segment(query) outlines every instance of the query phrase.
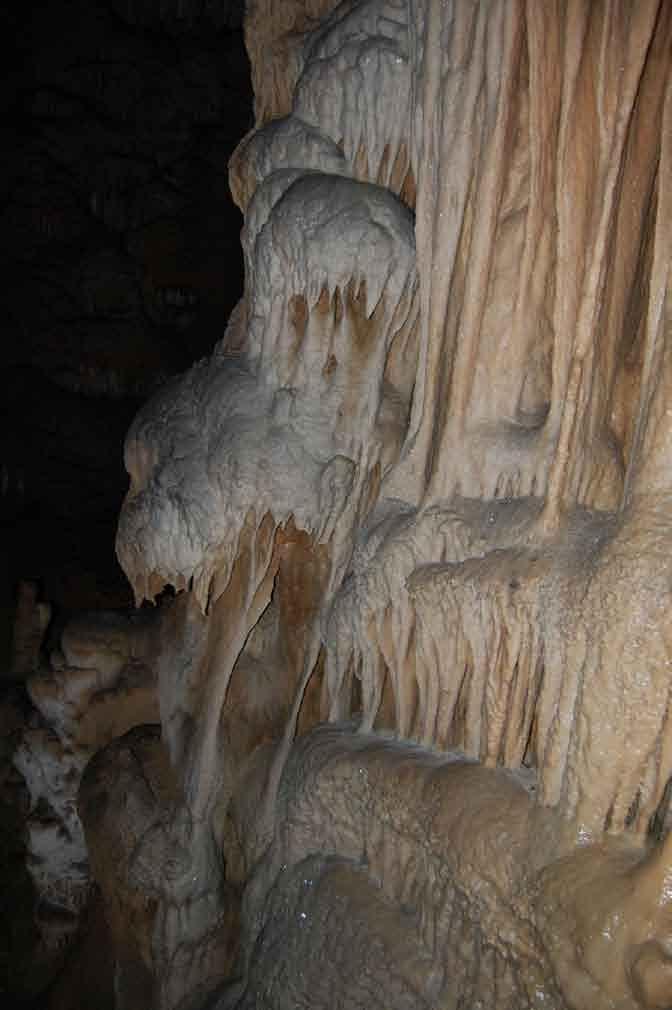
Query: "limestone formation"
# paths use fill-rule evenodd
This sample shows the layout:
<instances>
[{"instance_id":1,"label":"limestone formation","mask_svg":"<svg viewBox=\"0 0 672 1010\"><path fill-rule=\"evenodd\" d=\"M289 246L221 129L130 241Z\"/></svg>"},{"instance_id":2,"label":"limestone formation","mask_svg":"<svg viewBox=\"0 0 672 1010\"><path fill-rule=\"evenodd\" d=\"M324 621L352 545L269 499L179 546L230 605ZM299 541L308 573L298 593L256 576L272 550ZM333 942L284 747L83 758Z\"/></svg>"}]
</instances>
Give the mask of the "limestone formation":
<instances>
[{"instance_id":1,"label":"limestone formation","mask_svg":"<svg viewBox=\"0 0 672 1010\"><path fill-rule=\"evenodd\" d=\"M87 826L87 843L93 859L92 872L102 891L115 955L115 1003L124 1006L152 1006L155 988L154 961L162 954L153 947L158 901L163 891L160 875L171 872L171 866L162 856L170 831L168 821L178 799L178 786L157 726L139 726L99 751L89 764L84 774L81 809ZM218 908L216 927L195 953L187 941L186 957L178 950L181 969L187 974L185 984L193 1001L204 979L212 983L213 964L221 980L231 974L237 927L238 901L224 888L210 896Z\"/></svg>"},{"instance_id":2,"label":"limestone formation","mask_svg":"<svg viewBox=\"0 0 672 1010\"><path fill-rule=\"evenodd\" d=\"M156 622L153 612L128 615L99 612L72 619L62 631L59 649L53 651L49 662L27 678L26 686L34 708L13 758L27 785L30 796L30 810L27 822L28 868L37 893L36 920L42 944L34 956L45 962L45 972L51 963L58 963L79 934L81 916L88 904L93 884L82 825L76 809L81 775L93 754L137 724L158 723L159 715L155 673L150 661L156 650L153 639Z\"/></svg>"},{"instance_id":3,"label":"limestone formation","mask_svg":"<svg viewBox=\"0 0 672 1010\"><path fill-rule=\"evenodd\" d=\"M350 1006L587 1010L652 1010L672 1005L669 804L672 759L670 736L671 468L672 5L663 0L325 0L250 4L246 30L257 95L255 126L231 162L231 189L245 215L246 292L213 356L162 388L137 416L124 447L130 487L119 521L117 552L140 604L172 586L178 595L162 616L154 652L163 746L175 780L172 793L147 799L136 848L126 845L115 885L101 855L105 823L126 831L121 795L99 785L127 767L130 743L114 745L86 777L79 802L117 940L118 977L137 977L156 1008ZM238 889L244 889L237 978L225 984L236 930ZM143 922L136 934L121 921L137 913ZM134 1005L121 985L118 1008Z\"/></svg>"},{"instance_id":4,"label":"limestone formation","mask_svg":"<svg viewBox=\"0 0 672 1010\"><path fill-rule=\"evenodd\" d=\"M275 836L248 889L246 901L248 984L239 1007L330 1005L329 990L337 986L346 1006L445 1007L480 1006L504 1009L589 1006L596 1009L668 1006L671 971L668 884L670 844L650 855L624 837L603 837L598 844L566 848L561 815L537 803L534 771L487 768L453 751L436 753L387 737L328 725L301 738L288 763L278 799ZM315 958L320 965L319 977L304 965Z\"/></svg>"}]
</instances>

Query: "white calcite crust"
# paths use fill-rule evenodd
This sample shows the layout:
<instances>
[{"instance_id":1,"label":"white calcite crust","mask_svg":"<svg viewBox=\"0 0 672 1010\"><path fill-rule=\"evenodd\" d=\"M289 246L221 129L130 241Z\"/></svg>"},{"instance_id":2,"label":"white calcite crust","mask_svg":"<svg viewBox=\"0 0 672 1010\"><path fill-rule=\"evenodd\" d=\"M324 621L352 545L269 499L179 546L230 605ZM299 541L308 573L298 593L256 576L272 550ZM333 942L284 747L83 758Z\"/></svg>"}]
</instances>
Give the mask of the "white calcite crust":
<instances>
[{"instance_id":1,"label":"white calcite crust","mask_svg":"<svg viewBox=\"0 0 672 1010\"><path fill-rule=\"evenodd\" d=\"M351 487L353 471L369 441L375 443L385 364L390 345L411 312L415 275L412 217L398 199L382 188L343 178L308 173L292 182L277 200L256 235L247 234L252 289L249 300L246 354L215 353L211 360L198 363L185 377L163 389L137 417L126 440L126 463L132 480L118 532L118 554L141 599L169 584L179 588L191 584L205 607L215 572L223 583L235 557L240 530L249 515L258 523L269 513L278 527L293 517L294 524L321 539L331 527ZM359 299L353 309L365 327L377 311L376 335L362 351L346 319L324 324L317 303ZM298 299L306 320L291 319Z\"/></svg>"}]
</instances>

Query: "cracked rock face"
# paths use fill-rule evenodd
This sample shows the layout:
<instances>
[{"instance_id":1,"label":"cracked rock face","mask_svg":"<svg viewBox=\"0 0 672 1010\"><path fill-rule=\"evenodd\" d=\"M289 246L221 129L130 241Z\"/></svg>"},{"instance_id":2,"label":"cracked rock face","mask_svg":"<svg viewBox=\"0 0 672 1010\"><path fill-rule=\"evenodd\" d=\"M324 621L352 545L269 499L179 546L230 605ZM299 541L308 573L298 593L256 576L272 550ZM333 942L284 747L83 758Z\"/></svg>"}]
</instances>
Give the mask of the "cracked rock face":
<instances>
[{"instance_id":1,"label":"cracked rock face","mask_svg":"<svg viewBox=\"0 0 672 1010\"><path fill-rule=\"evenodd\" d=\"M120 1008L133 1006L134 978L157 1007L352 1006L586 1010L658 1010L672 1004L669 811L670 585L670 460L672 160L672 7L661 0L513 4L507 0L351 0L341 3L250 4L246 30L257 90L257 123L231 160L231 187L244 214L245 292L215 353L150 399L131 426L124 451L131 484L119 521L117 552L140 603L171 585L178 592L153 640L164 767L170 764L174 793L147 792L133 740L112 745L87 771L80 807L108 906L123 894L116 929ZM101 860L105 823L123 834L130 823L124 797L142 797L141 834L112 872ZM231 953L238 942L237 981L226 987ZM123 924L143 908L137 933Z\"/></svg>"}]
</instances>

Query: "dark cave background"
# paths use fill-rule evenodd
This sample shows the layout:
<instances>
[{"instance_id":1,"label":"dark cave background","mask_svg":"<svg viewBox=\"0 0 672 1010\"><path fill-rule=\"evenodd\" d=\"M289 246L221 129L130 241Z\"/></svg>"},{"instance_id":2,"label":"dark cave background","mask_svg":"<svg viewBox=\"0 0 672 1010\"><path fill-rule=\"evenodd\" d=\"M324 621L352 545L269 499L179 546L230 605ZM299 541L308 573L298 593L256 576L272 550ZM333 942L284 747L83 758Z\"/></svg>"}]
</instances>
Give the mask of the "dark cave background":
<instances>
[{"instance_id":1,"label":"dark cave background","mask_svg":"<svg viewBox=\"0 0 672 1010\"><path fill-rule=\"evenodd\" d=\"M4 74L0 97L0 207L3 343L0 383L0 893L5 914L0 919L0 1005L43 1006L42 981L30 975L31 893L20 832L27 800L20 776L11 767L11 754L29 707L19 679L10 677L12 627L19 580L36 581L42 599L51 603L56 626L77 610L131 607L131 592L114 556L116 521L128 481L123 466L123 437L138 407L159 384L211 351L244 287L239 233L243 222L228 190L227 162L237 143L253 124L251 81L242 32L243 0L63 0L36 2L11 0L0 9L0 49Z\"/></svg>"},{"instance_id":2,"label":"dark cave background","mask_svg":"<svg viewBox=\"0 0 672 1010\"><path fill-rule=\"evenodd\" d=\"M0 14L4 71L1 121L0 204L4 345L0 389L0 513L2 554L0 663L7 659L12 603L18 578L38 579L44 598L61 610L130 604L128 589L114 558L114 527L126 485L122 456L123 436L139 405L161 381L211 351L243 289L243 272L239 238L242 219L228 191L227 162L236 144L252 124L252 93L242 31L242 0L81 0L29 3L4 5Z\"/></svg>"}]
</instances>

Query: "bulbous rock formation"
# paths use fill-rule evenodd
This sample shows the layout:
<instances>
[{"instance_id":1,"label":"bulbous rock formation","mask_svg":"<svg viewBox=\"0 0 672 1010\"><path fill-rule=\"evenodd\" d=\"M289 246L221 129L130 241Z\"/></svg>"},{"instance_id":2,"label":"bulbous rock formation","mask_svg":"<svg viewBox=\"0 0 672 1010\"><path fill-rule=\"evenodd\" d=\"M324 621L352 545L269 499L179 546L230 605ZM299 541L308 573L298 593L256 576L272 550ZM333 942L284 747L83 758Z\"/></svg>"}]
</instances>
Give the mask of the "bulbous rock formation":
<instances>
[{"instance_id":1,"label":"bulbous rock formation","mask_svg":"<svg viewBox=\"0 0 672 1010\"><path fill-rule=\"evenodd\" d=\"M81 776L90 759L98 750L137 724L159 722L156 676L150 662L157 649L153 640L157 624L154 612L128 615L99 612L72 618L62 631L59 648L53 651L48 665L42 665L29 676L25 684L34 707L12 760L26 782L31 800L27 826L28 868L37 892L36 924L40 934L40 944L32 960L41 960L46 973L60 962L80 930L82 913L90 900L92 884L87 847L76 803Z\"/></svg>"},{"instance_id":2,"label":"bulbous rock formation","mask_svg":"<svg viewBox=\"0 0 672 1010\"><path fill-rule=\"evenodd\" d=\"M231 160L231 186L245 217L246 291L215 354L160 391L137 416L125 444L131 484L121 515L116 548L139 602L173 585L178 594L162 622L155 659L163 740L177 782L155 848L142 849L143 866L154 858L152 940L140 957L155 1006L329 1006L335 988L346 1005L651 1010L672 1004L668 818L670 779L670 459L672 160L672 7L663 0L527 0L346 0L342 3L289 1L249 6L247 33L257 91L257 124ZM238 980L221 990L225 919L221 908L244 887ZM93 800L93 776L79 800L96 863L99 825L115 812L112 794Z\"/></svg>"}]
</instances>

